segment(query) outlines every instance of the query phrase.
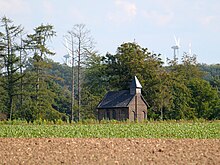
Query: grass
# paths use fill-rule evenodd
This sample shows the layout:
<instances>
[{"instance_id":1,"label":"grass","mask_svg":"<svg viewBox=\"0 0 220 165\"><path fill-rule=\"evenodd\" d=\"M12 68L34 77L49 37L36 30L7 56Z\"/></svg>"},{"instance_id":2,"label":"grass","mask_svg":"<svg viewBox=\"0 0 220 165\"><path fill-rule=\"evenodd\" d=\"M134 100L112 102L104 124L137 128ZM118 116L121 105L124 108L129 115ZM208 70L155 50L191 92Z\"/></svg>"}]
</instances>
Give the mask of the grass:
<instances>
[{"instance_id":1,"label":"grass","mask_svg":"<svg viewBox=\"0 0 220 165\"><path fill-rule=\"evenodd\" d=\"M183 138L206 139L220 139L220 121L210 122L185 122L187 121L179 122L169 122L157 122L135 123L126 123L116 124L112 123L100 124L76 124L56 125L52 124L48 125L24 124L14 125L0 124L0 137L15 138L77 138Z\"/></svg>"}]
</instances>

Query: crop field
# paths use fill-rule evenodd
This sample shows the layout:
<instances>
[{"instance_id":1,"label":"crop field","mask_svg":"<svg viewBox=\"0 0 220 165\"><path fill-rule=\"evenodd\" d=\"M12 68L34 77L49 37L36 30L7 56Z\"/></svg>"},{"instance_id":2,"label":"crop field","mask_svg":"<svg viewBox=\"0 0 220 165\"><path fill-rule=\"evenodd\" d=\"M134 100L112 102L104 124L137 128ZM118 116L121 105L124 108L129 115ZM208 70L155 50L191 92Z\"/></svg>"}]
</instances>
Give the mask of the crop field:
<instances>
[{"instance_id":1,"label":"crop field","mask_svg":"<svg viewBox=\"0 0 220 165\"><path fill-rule=\"evenodd\" d=\"M220 124L219 120L214 122L157 122L141 123L119 124L114 124L110 123L104 124L87 124L49 125L30 125L26 124L22 125L0 125L0 137L21 138L179 138L208 139L216 139L220 138Z\"/></svg>"},{"instance_id":2,"label":"crop field","mask_svg":"<svg viewBox=\"0 0 220 165\"><path fill-rule=\"evenodd\" d=\"M220 121L204 122L177 122L173 121L169 122L165 122L128 123L113 123L109 122L100 124L96 123L84 124L86 123L63 124L65 123L55 124L29 124L21 122L8 123L0 122L0 164L75 164L144 164L209 164L216 165L220 164Z\"/></svg>"}]
</instances>

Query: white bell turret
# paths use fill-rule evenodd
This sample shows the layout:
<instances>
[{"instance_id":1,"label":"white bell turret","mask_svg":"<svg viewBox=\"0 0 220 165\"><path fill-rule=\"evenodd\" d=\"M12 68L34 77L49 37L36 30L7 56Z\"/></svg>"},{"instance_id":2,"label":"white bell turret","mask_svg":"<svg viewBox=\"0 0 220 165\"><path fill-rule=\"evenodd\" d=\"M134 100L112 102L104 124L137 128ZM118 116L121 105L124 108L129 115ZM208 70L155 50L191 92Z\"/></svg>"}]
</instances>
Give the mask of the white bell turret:
<instances>
[{"instance_id":1,"label":"white bell turret","mask_svg":"<svg viewBox=\"0 0 220 165\"><path fill-rule=\"evenodd\" d=\"M141 94L141 91L142 87L139 81L136 76L135 76L132 81L130 87L130 94L133 95L137 94Z\"/></svg>"}]
</instances>

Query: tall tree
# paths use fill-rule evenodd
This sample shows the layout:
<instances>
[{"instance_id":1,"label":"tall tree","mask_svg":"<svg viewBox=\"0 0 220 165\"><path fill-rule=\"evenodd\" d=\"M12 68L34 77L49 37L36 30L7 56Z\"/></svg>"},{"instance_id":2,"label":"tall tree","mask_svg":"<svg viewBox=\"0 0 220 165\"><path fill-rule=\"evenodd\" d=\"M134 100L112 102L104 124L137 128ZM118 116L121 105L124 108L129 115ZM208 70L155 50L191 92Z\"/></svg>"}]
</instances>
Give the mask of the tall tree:
<instances>
[{"instance_id":1,"label":"tall tree","mask_svg":"<svg viewBox=\"0 0 220 165\"><path fill-rule=\"evenodd\" d=\"M143 48L136 43L124 43L119 47L118 47L116 55L107 54L104 60L104 64L106 65L106 70L105 72L108 78L106 82L109 82L109 88L114 90L117 89L129 89L129 83L133 76L137 76L141 83L143 87L143 94L151 107L152 110L158 111L160 110L159 106L163 104L161 99L156 101L160 89L160 91L164 90L164 94L163 98L165 99L165 94L168 92L165 92L165 88L160 87L162 78L164 73L162 66L162 62L159 55L150 53L147 48ZM159 93L162 94L163 92Z\"/></svg>"},{"instance_id":2,"label":"tall tree","mask_svg":"<svg viewBox=\"0 0 220 165\"><path fill-rule=\"evenodd\" d=\"M48 67L46 61L44 60L48 58L46 57L49 55L54 55L55 53L50 50L47 45L48 40L49 40L56 35L56 33L52 25L43 25L43 24L34 29L34 32L36 33L26 36L29 38L24 42L26 42L26 46L30 48L34 53L33 59L34 61L34 67L36 71L37 75L37 78L36 91L38 91L40 87L40 78L41 78L43 73L43 69Z\"/></svg>"},{"instance_id":3,"label":"tall tree","mask_svg":"<svg viewBox=\"0 0 220 165\"><path fill-rule=\"evenodd\" d=\"M194 104L197 99L195 99L196 95L192 93L196 92L196 88L192 88L192 83L194 83L198 82L198 81L204 85L205 85L203 81L202 83L202 78L204 74L199 68L196 60L196 56L195 55L191 56L189 54L185 53L184 53L182 58L182 62L181 64L173 63L171 60L170 65L170 67L168 67L168 71L169 71L171 75L171 79L172 87L171 85L172 99L172 106L171 110L168 114L169 118L181 119L185 118L186 119L190 119L198 117L197 113L198 109ZM203 103L198 103L201 104Z\"/></svg>"},{"instance_id":4,"label":"tall tree","mask_svg":"<svg viewBox=\"0 0 220 165\"><path fill-rule=\"evenodd\" d=\"M67 54L68 52L67 58L71 57L71 70L72 68L71 77L71 109L70 122L73 122L74 120L74 114L75 98L75 62L74 45L74 37L70 31L69 31L67 35L63 36L65 37L65 46L67 50ZM69 45L70 43L71 47L69 49ZM66 64L67 66L67 63Z\"/></svg>"},{"instance_id":5,"label":"tall tree","mask_svg":"<svg viewBox=\"0 0 220 165\"><path fill-rule=\"evenodd\" d=\"M19 106L21 109L23 102L23 85L24 87L23 82L23 75L25 76L23 72L24 68L25 68L25 64L27 60L27 55L26 50L23 44L23 34L20 34L20 43L19 58L19 69L20 75L22 75L20 79L20 106Z\"/></svg>"},{"instance_id":6,"label":"tall tree","mask_svg":"<svg viewBox=\"0 0 220 165\"><path fill-rule=\"evenodd\" d=\"M72 51L73 53L73 49L76 54L77 72L77 98L78 116L78 120L82 119L81 118L80 116L81 98L81 90L82 72L82 67L85 66L85 63L87 59L91 53L94 47L94 43L89 31L84 24L77 24L73 26L73 28L69 31L67 32L70 34L71 38ZM74 60L73 62L75 62Z\"/></svg>"},{"instance_id":7,"label":"tall tree","mask_svg":"<svg viewBox=\"0 0 220 165\"><path fill-rule=\"evenodd\" d=\"M145 63L148 58L150 54L147 50L147 49L142 48L138 45L135 43L125 43L123 44L117 48L117 53L114 55L107 53L104 59L104 63L106 66L106 71L105 71L109 78L109 85L111 89L126 89L129 87L129 83L134 75L138 76L139 80L143 81L143 75L140 73L143 71Z\"/></svg>"},{"instance_id":8,"label":"tall tree","mask_svg":"<svg viewBox=\"0 0 220 165\"><path fill-rule=\"evenodd\" d=\"M18 74L19 66L19 59L16 54L19 50L20 49L21 49L17 42L19 37L19 36L23 30L20 25L18 26L13 25L11 20L5 17L4 16L1 20L2 26L4 28L4 32L2 32L0 37L1 41L0 44L1 50L1 54L0 56L3 60L3 66L4 70L3 75L4 76L3 83L3 87L7 92L8 101L7 104L7 114L9 114L10 121L12 119L13 111L13 104L14 96L18 95L18 83L21 78L24 75L20 75Z\"/></svg>"},{"instance_id":9,"label":"tall tree","mask_svg":"<svg viewBox=\"0 0 220 165\"><path fill-rule=\"evenodd\" d=\"M29 80L29 88L27 87L26 89L29 95L29 98L27 98L27 106L29 103L35 113L35 116L32 116L33 119L36 118L48 119L51 120L53 115L54 115L54 119L58 117L58 113L52 106L55 96L54 92L49 89L48 86L49 81L50 83L51 76L47 74L46 70L52 66L48 63L48 56L50 55L54 55L55 53L51 51L48 47L48 42L51 38L55 36L56 34L52 25L43 25L43 24L34 29L34 34L31 34L27 35L27 40L25 40L25 46L30 49L30 53L33 53L33 57L29 60L31 65L32 71L31 69L28 73L28 70L26 71L29 76L28 78ZM50 114L51 116L47 115Z\"/></svg>"}]
</instances>

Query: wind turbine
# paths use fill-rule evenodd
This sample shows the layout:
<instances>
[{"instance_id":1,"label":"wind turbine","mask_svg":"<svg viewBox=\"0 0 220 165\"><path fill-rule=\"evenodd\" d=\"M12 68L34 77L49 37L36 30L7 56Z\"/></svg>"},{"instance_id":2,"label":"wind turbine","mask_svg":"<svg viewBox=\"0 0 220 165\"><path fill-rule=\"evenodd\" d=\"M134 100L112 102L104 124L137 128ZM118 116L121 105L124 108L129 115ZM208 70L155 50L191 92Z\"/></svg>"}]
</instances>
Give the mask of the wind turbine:
<instances>
[{"instance_id":1,"label":"wind turbine","mask_svg":"<svg viewBox=\"0 0 220 165\"><path fill-rule=\"evenodd\" d=\"M174 34L175 45L171 47L174 51L174 61L177 57L177 55L179 55L180 41L179 37L178 40Z\"/></svg>"},{"instance_id":2,"label":"wind turbine","mask_svg":"<svg viewBox=\"0 0 220 165\"><path fill-rule=\"evenodd\" d=\"M70 50L68 46L67 39L65 37L65 46L67 50L67 53L69 53L63 56L65 59L65 63L68 64L68 59L69 59L71 54Z\"/></svg>"},{"instance_id":3,"label":"wind turbine","mask_svg":"<svg viewBox=\"0 0 220 165\"><path fill-rule=\"evenodd\" d=\"M71 61L72 73L72 80L71 87L72 85L71 98L71 121L70 119L71 123L74 119L74 113L73 115L74 109L75 95L74 91L75 87L75 83L74 82L75 79L74 72L75 74L74 69L74 53L73 42L74 44L73 40L73 36L69 31L68 33L70 34L70 38L69 39L68 35L64 36L65 42L65 46L68 54L63 57L69 58L70 57L71 57ZM71 47L70 49L69 47L69 43Z\"/></svg>"},{"instance_id":4,"label":"wind turbine","mask_svg":"<svg viewBox=\"0 0 220 165\"><path fill-rule=\"evenodd\" d=\"M70 56L71 55L67 54L63 56L65 59L65 64L67 65L68 64L68 60Z\"/></svg>"}]
</instances>

